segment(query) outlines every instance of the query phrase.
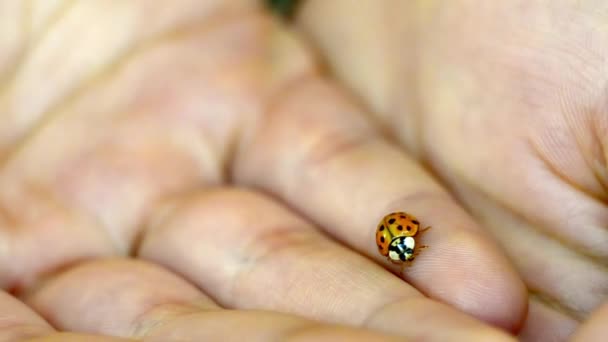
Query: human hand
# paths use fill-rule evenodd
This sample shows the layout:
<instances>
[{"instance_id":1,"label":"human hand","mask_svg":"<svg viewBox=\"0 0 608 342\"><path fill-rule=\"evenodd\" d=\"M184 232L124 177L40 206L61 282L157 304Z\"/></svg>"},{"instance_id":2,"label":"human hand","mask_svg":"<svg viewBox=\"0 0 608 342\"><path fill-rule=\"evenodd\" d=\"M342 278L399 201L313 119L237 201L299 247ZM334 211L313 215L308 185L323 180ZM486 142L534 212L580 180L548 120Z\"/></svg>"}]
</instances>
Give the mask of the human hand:
<instances>
[{"instance_id":1,"label":"human hand","mask_svg":"<svg viewBox=\"0 0 608 342\"><path fill-rule=\"evenodd\" d=\"M257 1L156 1L153 6L145 0L124 2L80 1L39 2L28 7L25 2L3 1L0 22L15 31L2 30L0 76L4 80L0 100L5 119L0 127L0 149L3 161L0 177L1 229L0 282L60 331L146 339L264 339L290 336L331 339L336 336L367 338L381 333L432 340L509 340L507 335L460 312L514 331L525 315L526 288L489 237L413 159L385 139L354 102L320 75L307 51L258 9ZM393 275L399 271L378 254L374 238L377 221L385 214L396 209L409 211L434 229L423 237L429 246L402 278ZM4 334L65 338L11 297L5 295ZM313 323L286 314L295 314L327 324L358 326L368 332Z\"/></svg>"},{"instance_id":2,"label":"human hand","mask_svg":"<svg viewBox=\"0 0 608 342\"><path fill-rule=\"evenodd\" d=\"M608 30L605 24L608 7L601 1L516 1L483 3L471 1L405 1L383 6L372 0L359 2L310 0L304 3L298 19L299 26L321 50L336 74L371 108L375 119L405 147L436 173L484 227L489 228L516 264L532 295L528 318L520 338L533 341L563 340L605 299L608 288L608 273L606 268L608 233L606 146L608 129L606 84Z\"/></svg>"}]
</instances>

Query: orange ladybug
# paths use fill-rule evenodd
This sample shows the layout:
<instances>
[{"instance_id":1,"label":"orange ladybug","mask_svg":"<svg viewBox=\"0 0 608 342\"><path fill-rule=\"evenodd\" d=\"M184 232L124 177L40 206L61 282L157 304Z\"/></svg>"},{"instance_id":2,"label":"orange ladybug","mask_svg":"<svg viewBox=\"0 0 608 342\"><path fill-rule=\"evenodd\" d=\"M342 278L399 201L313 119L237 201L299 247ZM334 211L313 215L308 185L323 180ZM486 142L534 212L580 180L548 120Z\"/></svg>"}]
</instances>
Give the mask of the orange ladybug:
<instances>
[{"instance_id":1,"label":"orange ladybug","mask_svg":"<svg viewBox=\"0 0 608 342\"><path fill-rule=\"evenodd\" d=\"M420 229L420 222L413 216L404 212L394 212L385 216L378 225L376 232L376 242L379 252L389 260L394 263L408 265L419 254L420 250L429 247L425 245L417 246L415 238L419 237L431 227Z\"/></svg>"}]
</instances>

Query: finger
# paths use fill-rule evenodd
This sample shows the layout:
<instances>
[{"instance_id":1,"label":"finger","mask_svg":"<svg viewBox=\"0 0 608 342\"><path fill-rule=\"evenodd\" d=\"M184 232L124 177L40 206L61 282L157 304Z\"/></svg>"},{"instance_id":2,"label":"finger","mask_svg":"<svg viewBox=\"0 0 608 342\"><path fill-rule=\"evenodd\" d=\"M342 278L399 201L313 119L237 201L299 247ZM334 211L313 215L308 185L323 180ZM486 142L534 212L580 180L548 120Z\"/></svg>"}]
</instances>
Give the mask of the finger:
<instances>
[{"instance_id":1,"label":"finger","mask_svg":"<svg viewBox=\"0 0 608 342\"><path fill-rule=\"evenodd\" d=\"M158 318L164 313L187 314L189 306L171 306L182 302L190 304L190 311L201 309L216 309L217 305L194 287L172 274L152 265L141 262L116 259L105 259L104 261L90 262L61 273L48 279L26 296L25 300L57 328L64 330L104 334L126 337L140 337L142 331L148 328L147 323L153 322L151 313L149 321L138 323L137 318L142 314L153 311L158 308Z\"/></svg>"},{"instance_id":2,"label":"finger","mask_svg":"<svg viewBox=\"0 0 608 342\"><path fill-rule=\"evenodd\" d=\"M54 329L42 318L20 301L3 291L0 291L0 341L16 341L20 340L48 334L54 332Z\"/></svg>"},{"instance_id":3,"label":"finger","mask_svg":"<svg viewBox=\"0 0 608 342\"><path fill-rule=\"evenodd\" d=\"M111 239L102 229L98 229L95 221L66 206L44 188L33 186L19 186L12 184L6 187L0 187L0 240L3 246L0 250L0 286L17 294L36 283L45 274L65 266L86 259L114 255L117 251ZM14 187L19 187L19 191L13 191Z\"/></svg>"},{"instance_id":4,"label":"finger","mask_svg":"<svg viewBox=\"0 0 608 342\"><path fill-rule=\"evenodd\" d=\"M353 91L371 110L370 115L378 119L378 124L385 126L389 131L399 126L399 138L403 138L412 153L422 154L419 140L423 127L416 114L423 109L416 107L422 94L398 90L411 89L417 80L413 76L418 71L415 67L417 61L414 48L416 43L419 38L412 29L417 23L415 16L416 12L412 7L417 7L417 2L396 2L388 6L372 0L361 0L355 8L349 0L321 1L313 0L304 2L298 10L294 25L316 48L331 69L331 73ZM344 15L347 8L350 15Z\"/></svg>"},{"instance_id":5,"label":"finger","mask_svg":"<svg viewBox=\"0 0 608 342\"><path fill-rule=\"evenodd\" d=\"M295 317L267 312L242 312L222 310L190 284L159 267L139 261L116 259L84 264L63 273L45 283L28 297L28 301L58 327L64 329L144 339L148 341L173 341L228 340L266 341L270 340L305 341L344 339L359 341L391 341L399 339L350 328L328 326ZM112 300L108 300L108 295L112 295Z\"/></svg>"},{"instance_id":6,"label":"finger","mask_svg":"<svg viewBox=\"0 0 608 342\"><path fill-rule=\"evenodd\" d=\"M0 294L0 342L23 341L42 341L46 342L61 341L77 341L114 342L127 341L122 339L97 336L65 333L58 333L43 319L23 303L3 291Z\"/></svg>"},{"instance_id":7,"label":"finger","mask_svg":"<svg viewBox=\"0 0 608 342\"><path fill-rule=\"evenodd\" d=\"M26 5L22 2L2 2L0 5L0 20L3 24L3 28L0 32L0 51L3 51L0 55L0 92L3 88L6 81L10 76L15 65L18 63L19 57L22 54L26 44L25 32L22 28L26 25L24 22L26 18Z\"/></svg>"},{"instance_id":8,"label":"finger","mask_svg":"<svg viewBox=\"0 0 608 342\"><path fill-rule=\"evenodd\" d=\"M277 195L291 205L312 218L337 239L366 255L386 264L387 260L378 254L374 236L377 224L384 215L395 210L402 210L417 216L422 225L435 227L424 236L424 244L430 246L404 275L405 279L426 294L455 306L481 319L512 330L517 329L524 317L527 302L525 288L510 264L493 242L435 181L401 151L380 137L363 117L362 113L342 94L318 78L311 77L299 81L290 90L278 97L267 115L254 126L248 138L243 142L234 167L234 178L238 183L256 186Z\"/></svg>"},{"instance_id":9,"label":"finger","mask_svg":"<svg viewBox=\"0 0 608 342\"><path fill-rule=\"evenodd\" d=\"M586 342L605 341L608 334L608 327L606 323L608 320L608 305L604 304L599 309L594 312L586 322L581 325L572 338L571 341L576 342Z\"/></svg>"},{"instance_id":10,"label":"finger","mask_svg":"<svg viewBox=\"0 0 608 342\"><path fill-rule=\"evenodd\" d=\"M361 326L411 338L434 341L490 339L509 340L505 335L447 306L428 299L377 264L343 247L325 236L312 226L269 198L252 192L233 189L222 189L198 194L167 205L167 209L160 215L143 239L139 255L174 270L199 286L224 306L240 309L265 309L299 314L318 320Z\"/></svg>"},{"instance_id":11,"label":"finger","mask_svg":"<svg viewBox=\"0 0 608 342\"><path fill-rule=\"evenodd\" d=\"M39 337L37 337L25 340L20 340L20 342L80 342L84 341L99 342L124 342L135 341L131 339L126 339L114 337L99 336L87 334L87 335L82 334L70 333L55 333L55 334Z\"/></svg>"},{"instance_id":12,"label":"finger","mask_svg":"<svg viewBox=\"0 0 608 342\"><path fill-rule=\"evenodd\" d=\"M577 328L579 324L577 321L542 302L535 297L531 297L529 305L529 310L524 324L518 335L518 339L523 342L534 342L538 341L555 342L566 341Z\"/></svg>"},{"instance_id":13,"label":"finger","mask_svg":"<svg viewBox=\"0 0 608 342\"><path fill-rule=\"evenodd\" d=\"M596 260L591 259L541 233L534 224L514 213L509 209L497 204L485 195L480 192L458 186L457 191L461 194L460 198L471 205L471 210L477 217L480 222L503 243L505 252L511 257L528 287L542 295L545 301L558 308L566 315L575 320L583 320L596 308L601 304L604 299L603 293L608 289L608 275Z\"/></svg>"}]
</instances>

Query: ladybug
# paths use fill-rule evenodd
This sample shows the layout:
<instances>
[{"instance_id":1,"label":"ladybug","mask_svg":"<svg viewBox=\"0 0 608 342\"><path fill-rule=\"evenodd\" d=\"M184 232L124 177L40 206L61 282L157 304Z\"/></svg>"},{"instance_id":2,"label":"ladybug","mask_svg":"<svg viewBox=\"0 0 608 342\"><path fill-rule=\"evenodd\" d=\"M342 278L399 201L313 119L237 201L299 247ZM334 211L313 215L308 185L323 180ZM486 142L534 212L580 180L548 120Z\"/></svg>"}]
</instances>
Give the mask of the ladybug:
<instances>
[{"instance_id":1,"label":"ladybug","mask_svg":"<svg viewBox=\"0 0 608 342\"><path fill-rule=\"evenodd\" d=\"M389 261L396 264L409 265L419 253L421 249L429 247L424 245L417 246L415 238L419 237L431 227L420 229L420 222L413 216L404 212L393 212L383 217L376 230L376 243L380 254L388 258Z\"/></svg>"}]
</instances>

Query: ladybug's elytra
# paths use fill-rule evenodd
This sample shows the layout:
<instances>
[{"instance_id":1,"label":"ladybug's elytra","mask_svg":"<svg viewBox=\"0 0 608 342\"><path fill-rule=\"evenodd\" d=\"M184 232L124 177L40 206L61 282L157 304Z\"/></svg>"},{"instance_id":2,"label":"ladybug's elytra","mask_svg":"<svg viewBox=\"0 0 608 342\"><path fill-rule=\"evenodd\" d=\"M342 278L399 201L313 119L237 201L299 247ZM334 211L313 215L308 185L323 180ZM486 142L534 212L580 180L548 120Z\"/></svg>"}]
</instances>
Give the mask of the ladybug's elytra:
<instances>
[{"instance_id":1,"label":"ladybug's elytra","mask_svg":"<svg viewBox=\"0 0 608 342\"><path fill-rule=\"evenodd\" d=\"M376 232L376 242L380 254L387 257L391 262L399 264L409 263L414 260L421 250L428 247L424 245L417 246L415 238L420 236L431 227L420 229L420 222L413 216L404 212L394 212L385 216L378 225Z\"/></svg>"}]
</instances>

